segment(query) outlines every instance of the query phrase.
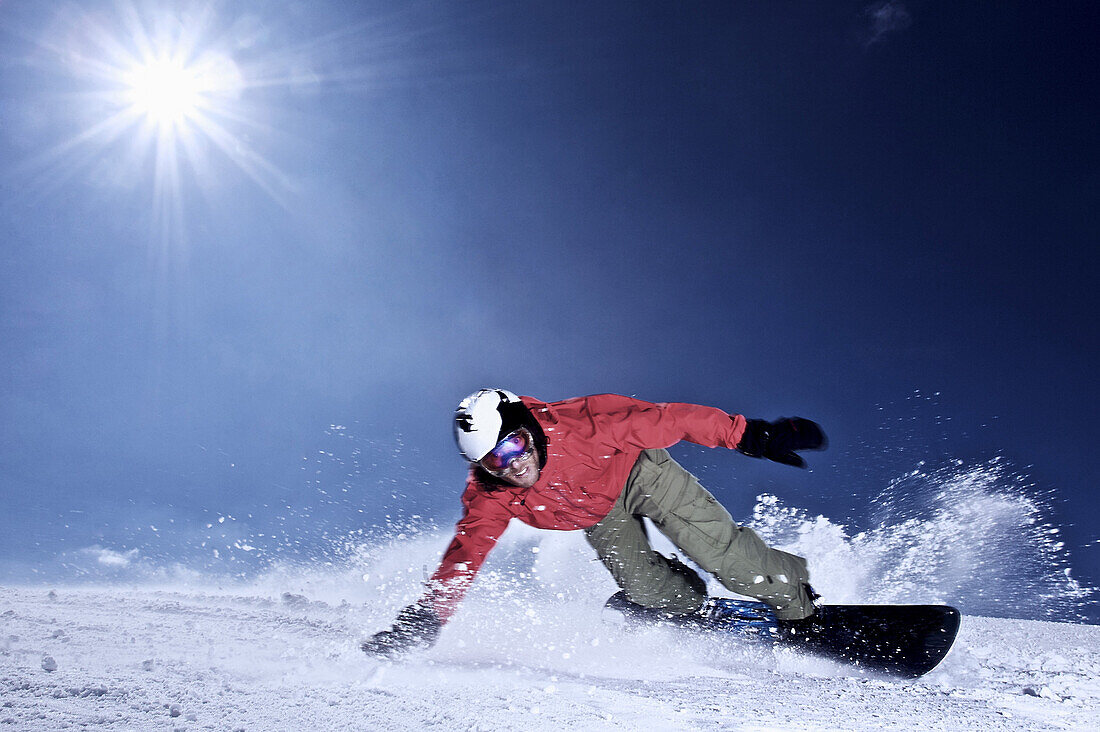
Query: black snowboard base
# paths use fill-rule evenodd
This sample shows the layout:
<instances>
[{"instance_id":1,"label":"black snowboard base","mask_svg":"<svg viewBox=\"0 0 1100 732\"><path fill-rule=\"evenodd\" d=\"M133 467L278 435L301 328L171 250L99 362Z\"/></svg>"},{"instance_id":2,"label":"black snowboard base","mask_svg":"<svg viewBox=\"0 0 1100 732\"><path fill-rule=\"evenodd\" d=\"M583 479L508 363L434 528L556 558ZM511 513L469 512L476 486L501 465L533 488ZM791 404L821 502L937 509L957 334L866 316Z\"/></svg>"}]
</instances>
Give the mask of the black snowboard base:
<instances>
[{"instance_id":1,"label":"black snowboard base","mask_svg":"<svg viewBox=\"0 0 1100 732\"><path fill-rule=\"evenodd\" d=\"M661 624L710 632L725 632L753 640L778 644L850 664L858 668L904 678L917 678L931 671L945 658L955 639L960 623L960 612L955 608L943 605L822 605L810 620L793 622L777 621L771 608L760 602L727 598L710 598L700 613L684 616L671 615L660 610L643 607L629 601L623 592L618 592L607 601L604 609L618 613L630 624Z\"/></svg>"}]
</instances>

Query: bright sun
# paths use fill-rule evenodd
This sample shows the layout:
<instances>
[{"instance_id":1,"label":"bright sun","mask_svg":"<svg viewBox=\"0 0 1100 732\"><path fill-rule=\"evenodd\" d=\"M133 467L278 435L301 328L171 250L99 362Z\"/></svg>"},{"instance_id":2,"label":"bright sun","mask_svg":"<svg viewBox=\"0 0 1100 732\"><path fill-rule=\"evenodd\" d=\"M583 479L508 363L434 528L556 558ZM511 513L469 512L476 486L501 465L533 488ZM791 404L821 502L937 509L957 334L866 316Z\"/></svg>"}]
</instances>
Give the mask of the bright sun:
<instances>
[{"instance_id":1,"label":"bright sun","mask_svg":"<svg viewBox=\"0 0 1100 732\"><path fill-rule=\"evenodd\" d=\"M44 52L55 54L63 71L88 86L71 97L83 107L78 118L81 126L72 135L40 153L33 163L42 167L44 184L55 173L60 181L78 168L87 167L100 185L116 183L129 191L129 180L149 179L153 220L164 242L185 242L185 192L193 182L200 188L227 185L226 160L277 201L292 191L291 181L253 145L270 142L266 118L272 111L250 89L292 84L279 70L292 66L288 57L262 52L260 26L244 15L227 25L216 11L224 4L207 2L154 3L141 0L112 0L113 11L65 8L57 27L40 45ZM254 66L242 68L233 57L247 49ZM302 51L294 59L308 65L309 57ZM108 149L119 154L103 155Z\"/></svg>"},{"instance_id":2,"label":"bright sun","mask_svg":"<svg viewBox=\"0 0 1100 732\"><path fill-rule=\"evenodd\" d=\"M136 66L126 73L127 98L134 112L146 118L156 126L169 126L180 128L200 110L204 101L204 81L199 71L178 59L163 57Z\"/></svg>"}]
</instances>

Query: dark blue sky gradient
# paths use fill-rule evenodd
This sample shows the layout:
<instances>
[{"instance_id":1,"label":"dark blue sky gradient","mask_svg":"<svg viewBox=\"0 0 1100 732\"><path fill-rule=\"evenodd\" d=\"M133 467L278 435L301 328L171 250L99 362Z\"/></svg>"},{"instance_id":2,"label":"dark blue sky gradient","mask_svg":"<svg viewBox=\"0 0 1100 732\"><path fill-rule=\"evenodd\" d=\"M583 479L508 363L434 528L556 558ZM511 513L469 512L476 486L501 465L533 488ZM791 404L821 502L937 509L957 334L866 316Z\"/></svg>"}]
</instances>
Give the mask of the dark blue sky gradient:
<instances>
[{"instance_id":1,"label":"dark blue sky gradient","mask_svg":"<svg viewBox=\"0 0 1100 732\"><path fill-rule=\"evenodd\" d=\"M130 165L132 139L78 146L52 162L38 156L106 114L61 53L83 27L58 3L0 2L0 428L0 554L23 569L91 544L181 554L212 516L232 514L255 534L275 525L295 537L381 522L390 511L418 512L446 524L456 518L464 469L453 448L449 420L456 400L481 385L497 385L550 400L610 390L656 401L693 401L761 417L798 413L821 421L833 445L803 474L725 454L684 452L737 516L744 516L758 490L773 490L799 506L859 525L871 497L920 460L981 462L1000 454L1052 501L1079 578L1100 584L1098 471L1094 459L1098 293L1097 12L1093 3L356 3L213 4L213 41L224 46L242 26L253 33L230 49L247 82L263 68L286 83L245 87L239 99L247 118L222 123L277 171L251 177L208 141L202 168L184 167L177 190L184 236L160 236L152 207L153 159ZM352 440L371 457L335 505L305 511L343 481L303 469L317 453ZM874 10L894 9L895 25L874 31ZM111 3L92 12L110 29ZM331 424L347 425L350 438L325 434Z\"/></svg>"}]
</instances>

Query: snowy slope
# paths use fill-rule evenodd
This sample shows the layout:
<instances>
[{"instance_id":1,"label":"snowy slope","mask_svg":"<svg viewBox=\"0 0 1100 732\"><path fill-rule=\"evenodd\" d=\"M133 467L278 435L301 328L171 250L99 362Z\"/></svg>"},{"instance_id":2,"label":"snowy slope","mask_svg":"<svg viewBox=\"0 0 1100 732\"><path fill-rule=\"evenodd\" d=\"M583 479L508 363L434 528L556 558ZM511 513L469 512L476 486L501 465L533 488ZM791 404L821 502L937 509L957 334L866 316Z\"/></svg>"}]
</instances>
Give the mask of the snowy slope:
<instances>
[{"instance_id":1,"label":"snowy slope","mask_svg":"<svg viewBox=\"0 0 1100 732\"><path fill-rule=\"evenodd\" d=\"M447 529L396 529L371 537L358 532L335 545L330 556L290 561L274 555L261 573L212 574L182 568L170 556L159 562L136 547L91 547L64 560L95 584L0 587L0 722L22 730L82 728L125 730L600 729L910 729L933 730L1100 729L1100 626L1068 623L1095 592L1073 580L1056 528L1043 522L1041 504L1004 484L996 466L928 475L913 474L880 503L882 516L873 529L853 534L843 526L761 495L750 523L771 543L809 558L813 582L828 602L949 602L963 609L964 621L956 647L940 667L915 683L862 676L854 669L792 652L662 629L631 633L601 619L603 601L617 589L579 532L541 532L513 520L435 648L395 663L370 659L357 649L359 640L389 625L400 608L417 598L451 536ZM233 537L207 547L225 566L237 565L231 552L261 553L262 537ZM665 553L677 550L653 530L654 546ZM712 582L711 593L729 594Z\"/></svg>"},{"instance_id":2,"label":"snowy slope","mask_svg":"<svg viewBox=\"0 0 1100 732\"><path fill-rule=\"evenodd\" d=\"M1030 729L1095 729L1100 715L1100 626L966 617L956 648L941 667L917 683L864 677L849 669L817 659L660 630L629 634L600 620L599 605L569 599L515 606L515 616L481 620L478 612L461 612L435 649L399 663L372 661L357 650L355 640L382 621L373 604L320 602L294 594L238 594L214 589L177 591L130 588L56 589L0 588L0 722L18 729L51 730L89 726L100 729L534 729Z\"/></svg>"}]
</instances>

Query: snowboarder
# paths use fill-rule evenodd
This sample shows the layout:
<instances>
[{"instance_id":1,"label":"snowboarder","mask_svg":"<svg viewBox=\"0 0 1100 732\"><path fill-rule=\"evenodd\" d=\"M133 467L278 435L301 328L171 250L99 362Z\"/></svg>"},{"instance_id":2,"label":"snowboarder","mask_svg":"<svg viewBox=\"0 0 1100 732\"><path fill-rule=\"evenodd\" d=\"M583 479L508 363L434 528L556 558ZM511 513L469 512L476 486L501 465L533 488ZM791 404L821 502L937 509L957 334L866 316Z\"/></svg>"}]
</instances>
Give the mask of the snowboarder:
<instances>
[{"instance_id":1,"label":"snowboarder","mask_svg":"<svg viewBox=\"0 0 1100 732\"><path fill-rule=\"evenodd\" d=\"M706 612L706 583L684 563L656 552L649 543L642 517L649 518L678 548L731 591L766 602L781 622L796 627L814 616L816 595L809 586L806 559L767 546L752 529L737 525L716 499L663 449L685 440L710 447L720 446L797 467L806 467L797 451L825 448L825 437L818 425L806 419L752 420L709 407L683 403L652 403L609 393L549 403L500 389L482 389L463 400L456 409L454 430L459 449L471 466L462 500L464 513L423 598L401 611L392 628L375 634L361 645L367 653L389 656L434 643L488 554L513 517L540 529L581 530L631 603L676 615Z\"/></svg>"}]
</instances>

